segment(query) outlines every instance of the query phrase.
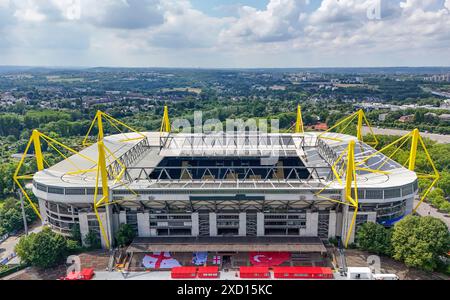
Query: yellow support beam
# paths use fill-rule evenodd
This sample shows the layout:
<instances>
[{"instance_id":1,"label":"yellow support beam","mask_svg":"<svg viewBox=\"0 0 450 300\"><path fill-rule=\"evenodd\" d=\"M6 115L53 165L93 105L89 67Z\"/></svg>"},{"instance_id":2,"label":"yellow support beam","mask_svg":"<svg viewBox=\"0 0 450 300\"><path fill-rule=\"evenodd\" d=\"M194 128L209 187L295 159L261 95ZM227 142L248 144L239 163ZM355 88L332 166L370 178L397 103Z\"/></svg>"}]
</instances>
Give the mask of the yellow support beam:
<instances>
[{"instance_id":1,"label":"yellow support beam","mask_svg":"<svg viewBox=\"0 0 450 300\"><path fill-rule=\"evenodd\" d=\"M86 147L90 145L88 142L89 136L97 121L98 116L101 112L102 111L97 111L97 112L94 119L93 120L83 141L82 144Z\"/></svg>"},{"instance_id":2,"label":"yellow support beam","mask_svg":"<svg viewBox=\"0 0 450 300\"><path fill-rule=\"evenodd\" d=\"M32 138L34 146L35 153L38 171L40 171L44 170L44 161L42 153L40 138L40 133L36 130L34 130L32 134Z\"/></svg>"},{"instance_id":3,"label":"yellow support beam","mask_svg":"<svg viewBox=\"0 0 450 300\"><path fill-rule=\"evenodd\" d=\"M13 180L19 189L22 194L28 202L37 216L43 221L43 219L38 208L36 206L31 199L23 186L19 181L30 177L27 176L20 176L19 174L24 164L24 163L32 144L34 144L35 156L37 162L38 170L41 171L44 169L42 152L41 145L39 138L40 138L40 133L36 130L34 130L31 136L19 163L13 175Z\"/></svg>"},{"instance_id":4,"label":"yellow support beam","mask_svg":"<svg viewBox=\"0 0 450 300\"><path fill-rule=\"evenodd\" d=\"M120 126L130 131L140 135L140 137L131 139L127 138L120 142L125 142L133 140L141 139L145 139L147 136L140 132L120 121L105 113L99 110L96 114L84 139L82 144L85 146L89 146L91 145L88 141L90 135L96 124L99 131L97 137L97 141L104 139L104 128L105 120L118 131L126 136L126 134L122 132L119 128Z\"/></svg>"},{"instance_id":5,"label":"yellow support beam","mask_svg":"<svg viewBox=\"0 0 450 300\"><path fill-rule=\"evenodd\" d=\"M340 133L345 133L347 129L350 125L354 125L354 121L357 120L356 128L358 140L374 147L378 146L379 142L363 110L360 110L341 120L322 134L317 138L321 138L325 139L324 135L327 133L330 133L336 130ZM374 141L366 142L364 139L363 129L364 123L368 127L370 132L373 137Z\"/></svg>"},{"instance_id":6,"label":"yellow support beam","mask_svg":"<svg viewBox=\"0 0 450 300\"><path fill-rule=\"evenodd\" d=\"M345 243L345 247L348 247L351 236L355 226L359 206L358 193L356 174L355 157L355 141L351 141L349 144L347 159L346 181L345 188L345 200L352 205L348 205L355 208L352 220L349 228L348 229L347 235ZM352 191L354 191L354 198L352 195Z\"/></svg>"},{"instance_id":7,"label":"yellow support beam","mask_svg":"<svg viewBox=\"0 0 450 300\"><path fill-rule=\"evenodd\" d=\"M379 170L390 160L395 158L393 157L409 142L411 142L411 146L409 150L409 155L408 159L405 163L399 162L401 164L406 167L411 171L416 172L418 179L428 179L432 180L431 184L425 191L416 207L414 208L413 213L416 213L421 204L426 200L426 198L436 185L440 179L440 175L427 148L419 130L417 128L411 132L396 140L380 150L365 157L357 163L357 170L362 170L372 172L378 174L382 174L386 173ZM418 152L421 147L432 170L432 174L421 174L415 171L417 167L416 165ZM396 149L391 153L386 155L387 159L375 170L359 167L364 164L372 158L380 154L382 154L391 149Z\"/></svg>"},{"instance_id":8,"label":"yellow support beam","mask_svg":"<svg viewBox=\"0 0 450 300\"><path fill-rule=\"evenodd\" d=\"M24 164L32 145L34 146L34 157L36 161L38 171L43 171L45 159L42 150L41 138L64 159L68 159L69 158L54 146L57 145L69 152L70 152L96 164L97 162L86 156L81 154L75 150L59 142L54 139L49 137L42 133L37 130L34 130L28 142L24 152L13 175L13 180L24 196L38 217L43 220L39 210L33 202L25 189L20 181L23 180L32 180L34 176L30 175L19 175L24 165Z\"/></svg>"},{"instance_id":9,"label":"yellow support beam","mask_svg":"<svg viewBox=\"0 0 450 300\"><path fill-rule=\"evenodd\" d=\"M440 179L440 174L436 167L428 150L422 138L419 133L419 137L418 137L420 144L424 151L428 161L430 164L433 170L433 174L429 175L428 179L429 178L434 179L430 185L421 198L417 206L414 208L413 213L416 213L421 204L423 203L428 195L433 189L436 186ZM421 177L420 175L419 178Z\"/></svg>"},{"instance_id":10,"label":"yellow support beam","mask_svg":"<svg viewBox=\"0 0 450 300\"><path fill-rule=\"evenodd\" d=\"M356 203L352 197L352 193L353 181L356 180L355 176L354 176L356 172L355 161L355 145L356 145L355 141L350 141L348 149L347 160L346 180L345 189L345 194L346 200L350 202L351 204L355 205Z\"/></svg>"},{"instance_id":11,"label":"yellow support beam","mask_svg":"<svg viewBox=\"0 0 450 300\"><path fill-rule=\"evenodd\" d=\"M98 142L99 158L99 162L98 162L100 170L102 185L103 197L109 198L108 176L108 175L106 163L106 155L105 146L102 140Z\"/></svg>"},{"instance_id":12,"label":"yellow support beam","mask_svg":"<svg viewBox=\"0 0 450 300\"><path fill-rule=\"evenodd\" d=\"M354 211L350 226L346 239L345 243L345 247L348 248L352 233L352 230L353 232L355 226L358 213L359 207L360 206L356 206L355 208L354 206Z\"/></svg>"},{"instance_id":13,"label":"yellow support beam","mask_svg":"<svg viewBox=\"0 0 450 300\"><path fill-rule=\"evenodd\" d=\"M351 140L347 149L348 150L343 151L338 159L332 167L334 173L336 178L332 182L325 186L322 190L314 195L320 198L332 202L342 204L354 208L354 212L353 217L350 224L345 241L345 247L348 247L351 236L355 226L359 207L358 191L357 180L357 172L358 168L356 167L355 158L355 152L356 142ZM344 189L344 193L342 201L341 201L328 197L320 195L335 182L338 182ZM339 173L336 168L339 161L343 160L346 154L346 170L344 170L344 163L342 168ZM339 178L345 176L345 184Z\"/></svg>"},{"instance_id":14,"label":"yellow support beam","mask_svg":"<svg viewBox=\"0 0 450 300\"><path fill-rule=\"evenodd\" d=\"M379 141L375 134L371 125L364 112L364 111L361 110L362 112L363 119L365 123L369 129L370 132L374 140L373 142L365 142L369 145L370 145L375 148L379 145Z\"/></svg>"},{"instance_id":15,"label":"yellow support beam","mask_svg":"<svg viewBox=\"0 0 450 300\"><path fill-rule=\"evenodd\" d=\"M111 245L106 231L98 211L98 208L103 205L108 209L109 201L109 191L108 176L106 162L106 155L105 146L102 139L98 143L98 150L99 154L98 159L98 168L96 182L96 191L94 197L94 209L101 231L104 240L107 248L110 249ZM99 180L101 180L102 193L102 197L99 202L97 199L98 192L99 186Z\"/></svg>"},{"instance_id":16,"label":"yellow support beam","mask_svg":"<svg viewBox=\"0 0 450 300\"><path fill-rule=\"evenodd\" d=\"M420 133L418 129L415 129L412 133L412 139L410 155L409 160L409 170L414 171L415 171L417 154L418 146L420 137Z\"/></svg>"},{"instance_id":17,"label":"yellow support beam","mask_svg":"<svg viewBox=\"0 0 450 300\"><path fill-rule=\"evenodd\" d=\"M171 126L170 122L168 106L164 106L164 113L162 121L161 128L160 132L163 133L170 133L171 131Z\"/></svg>"},{"instance_id":18,"label":"yellow support beam","mask_svg":"<svg viewBox=\"0 0 450 300\"><path fill-rule=\"evenodd\" d=\"M295 133L304 133L304 125L302 115L302 110L300 105L298 105L297 112L296 126Z\"/></svg>"},{"instance_id":19,"label":"yellow support beam","mask_svg":"<svg viewBox=\"0 0 450 300\"><path fill-rule=\"evenodd\" d=\"M357 133L357 137L359 141L363 142L363 131L362 133L364 118L364 112L363 110L359 110L358 113L358 118Z\"/></svg>"},{"instance_id":20,"label":"yellow support beam","mask_svg":"<svg viewBox=\"0 0 450 300\"><path fill-rule=\"evenodd\" d=\"M104 133L103 126L102 114L100 110L97 114L97 120L98 132L98 136L97 140L99 141L103 141L104 137Z\"/></svg>"}]
</instances>

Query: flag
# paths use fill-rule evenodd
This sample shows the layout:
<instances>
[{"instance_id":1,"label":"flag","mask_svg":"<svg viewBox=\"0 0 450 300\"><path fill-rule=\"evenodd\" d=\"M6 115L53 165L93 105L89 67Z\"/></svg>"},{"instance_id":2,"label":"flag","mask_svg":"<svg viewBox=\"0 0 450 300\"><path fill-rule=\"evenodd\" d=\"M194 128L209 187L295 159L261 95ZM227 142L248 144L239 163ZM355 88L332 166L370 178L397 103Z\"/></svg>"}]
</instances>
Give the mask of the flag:
<instances>
[{"instance_id":1,"label":"flag","mask_svg":"<svg viewBox=\"0 0 450 300\"><path fill-rule=\"evenodd\" d=\"M252 252L248 255L250 256L250 260L253 266L270 267L274 266L278 266L291 259L291 254L287 252Z\"/></svg>"},{"instance_id":2,"label":"flag","mask_svg":"<svg viewBox=\"0 0 450 300\"><path fill-rule=\"evenodd\" d=\"M221 256L214 256L213 259L213 264L216 265L221 265Z\"/></svg>"},{"instance_id":3,"label":"flag","mask_svg":"<svg viewBox=\"0 0 450 300\"><path fill-rule=\"evenodd\" d=\"M181 265L177 260L173 258L169 252L156 252L151 255L146 255L143 259L143 266L148 269L171 269L175 267L180 267Z\"/></svg>"},{"instance_id":4,"label":"flag","mask_svg":"<svg viewBox=\"0 0 450 300\"><path fill-rule=\"evenodd\" d=\"M207 264L208 252L194 252L193 255L192 263L195 265L200 266L205 264L206 262Z\"/></svg>"}]
</instances>

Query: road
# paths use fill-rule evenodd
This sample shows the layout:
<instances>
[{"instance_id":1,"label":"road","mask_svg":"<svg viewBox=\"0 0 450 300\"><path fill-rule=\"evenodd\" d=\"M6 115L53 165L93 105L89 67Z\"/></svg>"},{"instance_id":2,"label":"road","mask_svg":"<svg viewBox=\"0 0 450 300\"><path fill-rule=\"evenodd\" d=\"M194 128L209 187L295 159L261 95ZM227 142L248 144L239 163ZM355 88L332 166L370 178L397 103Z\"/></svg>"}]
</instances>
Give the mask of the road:
<instances>
[{"instance_id":1,"label":"road","mask_svg":"<svg viewBox=\"0 0 450 300\"><path fill-rule=\"evenodd\" d=\"M21 237L22 236L12 236L7 239L7 240L0 244L0 258L4 258L7 257L13 253L14 253L14 249L15 247L18 243ZM39 222L38 224L30 227L30 233L37 233L41 231L42 227ZM19 258L17 257L16 257L7 264L19 264L20 262Z\"/></svg>"},{"instance_id":2,"label":"road","mask_svg":"<svg viewBox=\"0 0 450 300\"><path fill-rule=\"evenodd\" d=\"M446 215L440 212L427 203L423 202L419 208L418 207L417 213L422 216L431 216L440 219L445 222L450 232L450 219L449 215ZM414 205L417 206L419 202L419 201L416 200Z\"/></svg>"},{"instance_id":3,"label":"road","mask_svg":"<svg viewBox=\"0 0 450 300\"><path fill-rule=\"evenodd\" d=\"M399 136L403 136L411 132L412 131L401 130L395 129L391 129L375 128L374 126L373 130L375 134L384 135ZM432 140L437 142L438 143L445 144L450 143L450 135L431 134L429 133L421 133L422 137L431 139ZM363 130L364 134L366 134L370 133L370 131L368 127L364 127Z\"/></svg>"}]
</instances>

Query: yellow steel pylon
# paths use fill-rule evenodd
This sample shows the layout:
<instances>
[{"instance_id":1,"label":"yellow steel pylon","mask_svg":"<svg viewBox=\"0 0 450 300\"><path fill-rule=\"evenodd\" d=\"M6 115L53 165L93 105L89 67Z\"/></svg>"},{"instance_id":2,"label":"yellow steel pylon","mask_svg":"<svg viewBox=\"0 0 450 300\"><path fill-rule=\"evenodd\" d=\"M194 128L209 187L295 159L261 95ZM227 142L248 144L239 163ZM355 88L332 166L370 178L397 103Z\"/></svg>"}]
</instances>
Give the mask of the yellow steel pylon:
<instances>
[{"instance_id":1,"label":"yellow steel pylon","mask_svg":"<svg viewBox=\"0 0 450 300\"><path fill-rule=\"evenodd\" d=\"M21 192L29 203L33 210L42 222L43 220L39 210L33 202L24 188L19 180L32 180L33 176L31 175L26 175L20 176L19 174L27 156L32 143L34 145L35 155L38 171L44 170L44 162L42 154L40 139L39 132L36 130L34 130L31 136L23 154L14 174L13 175L13 180L20 190Z\"/></svg>"},{"instance_id":2,"label":"yellow steel pylon","mask_svg":"<svg viewBox=\"0 0 450 300\"><path fill-rule=\"evenodd\" d=\"M418 129L416 129L411 132L389 144L380 150L365 157L357 163L357 166L364 164L370 159L389 150L394 149L389 155L386 155L386 160L378 166L378 170L382 168L390 159L394 160L394 156L406 145L410 142L409 156L408 160L404 163L405 167L408 163L408 168L410 171L416 172L418 178L432 180L431 183L422 196L418 204L413 210L414 214L420 206L425 200L428 195L436 185L440 178L440 174L435 165L432 158ZM427 174L417 173L416 169L417 155L420 146L425 154L427 161L431 167L433 173Z\"/></svg>"},{"instance_id":3,"label":"yellow steel pylon","mask_svg":"<svg viewBox=\"0 0 450 300\"><path fill-rule=\"evenodd\" d=\"M363 126L364 118L365 115L363 110L359 110L358 113L358 118L357 133L357 137L359 141L363 142L363 134L362 130Z\"/></svg>"},{"instance_id":4,"label":"yellow steel pylon","mask_svg":"<svg viewBox=\"0 0 450 300\"><path fill-rule=\"evenodd\" d=\"M102 139L98 143L98 160L97 169L96 184L94 196L94 211L96 215L100 227L101 233L103 237L107 248L110 249L111 245L108 235L106 231L98 211L98 207L104 206L106 210L108 210L109 204L109 188L108 175L106 163L106 153L104 144ZM100 187L99 179L101 179L102 195L101 199L97 202L99 191L99 185ZM101 119L99 121L101 124Z\"/></svg>"},{"instance_id":5,"label":"yellow steel pylon","mask_svg":"<svg viewBox=\"0 0 450 300\"><path fill-rule=\"evenodd\" d=\"M23 154L15 171L13 175L13 182L17 185L37 216L43 221L43 219L39 211L39 210L33 202L21 183L21 180L32 180L34 175L19 175L24 165L26 159L29 154L30 149L32 144L34 145L34 158L35 158L38 171L43 171L45 167L44 164L46 161L42 152L41 139L45 141L49 146L63 158L68 160L77 168L76 164L72 163L70 159L59 150L56 146L58 146L73 154L78 156L91 162L96 163L95 161L88 157L69 147L46 135L42 133L37 130L34 130L31 136Z\"/></svg>"},{"instance_id":6,"label":"yellow steel pylon","mask_svg":"<svg viewBox=\"0 0 450 300\"><path fill-rule=\"evenodd\" d=\"M126 137L127 138L120 142L127 142L135 140L141 140L147 138L145 135L122 122L101 111L98 111L87 133L83 142L84 145L90 145L87 143L90 134L95 126L97 125L98 132L97 136L98 150L98 160L96 169L86 170L86 172L96 171L96 183L94 199L94 211L98 220L102 235L108 249L111 247L111 243L104 225L101 219L98 209L103 206L107 212L111 203L109 195L109 175L115 178L114 184L120 182L126 170L126 166L105 146L104 139L105 134L104 130L106 122ZM117 174L109 174L107 168L107 158L111 158L121 166L122 170ZM128 138L126 133L122 132L119 127L125 128L139 135L137 138ZM102 197L98 200L100 186L102 191ZM127 187L133 194L138 195L132 191Z\"/></svg>"},{"instance_id":7,"label":"yellow steel pylon","mask_svg":"<svg viewBox=\"0 0 450 300\"><path fill-rule=\"evenodd\" d=\"M300 105L298 105L297 111L297 115L296 124L295 133L304 133L304 125L302 115L302 110Z\"/></svg>"},{"instance_id":8,"label":"yellow steel pylon","mask_svg":"<svg viewBox=\"0 0 450 300\"><path fill-rule=\"evenodd\" d=\"M164 106L164 112L161 127L160 132L163 133L170 133L171 131L171 126L170 122L168 106Z\"/></svg>"},{"instance_id":9,"label":"yellow steel pylon","mask_svg":"<svg viewBox=\"0 0 450 300\"><path fill-rule=\"evenodd\" d=\"M348 247L349 242L351 238L351 235L355 225L359 207L358 193L357 180L357 176L356 172L358 169L355 162L355 141L350 141L348 148L340 156L333 167L333 172L336 178L315 195L319 198L335 203L343 204L349 207L354 207L354 212L353 217L349 228L347 234L345 242L345 247ZM344 185L344 198L342 201L338 200L322 195L323 192L336 182L340 185ZM341 169L341 175L336 169L336 165L346 156L346 169ZM345 175L345 186L340 178L340 177Z\"/></svg>"},{"instance_id":10,"label":"yellow steel pylon","mask_svg":"<svg viewBox=\"0 0 450 300\"><path fill-rule=\"evenodd\" d=\"M355 120L357 120L356 129L356 135L359 141L367 144L373 147L378 147L379 142L374 132L372 127L365 114L363 110L360 110L343 119L330 128L326 131L324 133L320 134L318 138L334 140L339 142L343 142L343 140L338 138L330 137L326 136L327 133L331 133L336 130L340 133L344 134L346 131ZM373 138L373 141L364 141L363 128L364 124L368 127L371 134Z\"/></svg>"},{"instance_id":11,"label":"yellow steel pylon","mask_svg":"<svg viewBox=\"0 0 450 300\"><path fill-rule=\"evenodd\" d=\"M83 146L89 146L93 143L88 142L90 135L96 124L98 128L97 141L103 140L104 136L104 125L105 121L120 133L124 135L125 139L120 142L124 142L144 139L147 137L142 133L122 122L103 112L99 110L97 112L83 141ZM128 138L126 133L122 132L123 131L119 128L122 127L130 131L139 135L139 137L135 138Z\"/></svg>"},{"instance_id":12,"label":"yellow steel pylon","mask_svg":"<svg viewBox=\"0 0 450 300\"><path fill-rule=\"evenodd\" d=\"M345 198L346 202L350 203L353 208L354 206L354 212L353 216L347 235L345 243L345 247L348 247L352 232L355 226L357 216L359 207L358 193L356 173L355 156L355 141L351 141L349 144L347 159L346 183L345 190ZM353 189L354 195L351 194Z\"/></svg>"},{"instance_id":13,"label":"yellow steel pylon","mask_svg":"<svg viewBox=\"0 0 450 300\"><path fill-rule=\"evenodd\" d=\"M418 129L415 129L411 134L411 148L409 162L409 170L414 171L415 171L417 154L418 146L420 138L420 133Z\"/></svg>"}]
</instances>

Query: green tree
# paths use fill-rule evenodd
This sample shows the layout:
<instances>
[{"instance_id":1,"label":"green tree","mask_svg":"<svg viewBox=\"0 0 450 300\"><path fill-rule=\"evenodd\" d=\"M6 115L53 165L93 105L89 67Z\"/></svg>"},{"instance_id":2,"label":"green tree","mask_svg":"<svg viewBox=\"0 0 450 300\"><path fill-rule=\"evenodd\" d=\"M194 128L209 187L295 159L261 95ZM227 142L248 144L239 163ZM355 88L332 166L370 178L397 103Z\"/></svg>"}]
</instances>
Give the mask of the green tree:
<instances>
[{"instance_id":1,"label":"green tree","mask_svg":"<svg viewBox=\"0 0 450 300\"><path fill-rule=\"evenodd\" d=\"M89 233L85 236L84 241L85 245L91 249L97 249L101 248L101 241L98 233L93 231L89 231Z\"/></svg>"},{"instance_id":2,"label":"green tree","mask_svg":"<svg viewBox=\"0 0 450 300\"><path fill-rule=\"evenodd\" d=\"M431 217L409 216L396 224L392 235L393 257L398 260L405 262L406 266L415 267L429 271L435 270L438 266L440 261L440 257L446 255L449 249L450 243L450 235L446 224L441 220Z\"/></svg>"},{"instance_id":3,"label":"green tree","mask_svg":"<svg viewBox=\"0 0 450 300\"><path fill-rule=\"evenodd\" d=\"M124 247L130 245L136 236L134 229L128 224L122 224L116 234L116 240L117 244L121 247Z\"/></svg>"},{"instance_id":4,"label":"green tree","mask_svg":"<svg viewBox=\"0 0 450 300\"><path fill-rule=\"evenodd\" d=\"M376 254L391 255L392 251L391 240L391 230L387 229L383 226L379 224L370 222L362 225L359 229L357 233L356 241L359 248Z\"/></svg>"},{"instance_id":5,"label":"green tree","mask_svg":"<svg viewBox=\"0 0 450 300\"><path fill-rule=\"evenodd\" d=\"M439 206L439 210L444 212L446 213L450 213L450 202L446 201L444 202Z\"/></svg>"},{"instance_id":6,"label":"green tree","mask_svg":"<svg viewBox=\"0 0 450 300\"><path fill-rule=\"evenodd\" d=\"M5 232L10 233L16 231L22 230L24 225L23 222L22 212L20 202L16 199L11 197L6 199L0 209L0 226ZM25 206L25 211L28 223L33 222L36 218L36 216L30 205L26 201Z\"/></svg>"},{"instance_id":7,"label":"green tree","mask_svg":"<svg viewBox=\"0 0 450 300\"><path fill-rule=\"evenodd\" d=\"M39 268L47 268L55 266L63 260L66 253L66 239L62 236L53 232L50 228L46 227L41 233L33 233L28 236L22 237L16 247L15 250L18 255L23 262L30 264Z\"/></svg>"},{"instance_id":8,"label":"green tree","mask_svg":"<svg viewBox=\"0 0 450 300\"><path fill-rule=\"evenodd\" d=\"M80 244L81 244L82 238L79 225L78 224L74 224L71 228L71 230L70 239L79 243Z\"/></svg>"},{"instance_id":9,"label":"green tree","mask_svg":"<svg viewBox=\"0 0 450 300\"><path fill-rule=\"evenodd\" d=\"M448 172L442 172L441 175L441 177L438 183L438 187L443 190L444 194L450 196L450 173Z\"/></svg>"}]
</instances>

